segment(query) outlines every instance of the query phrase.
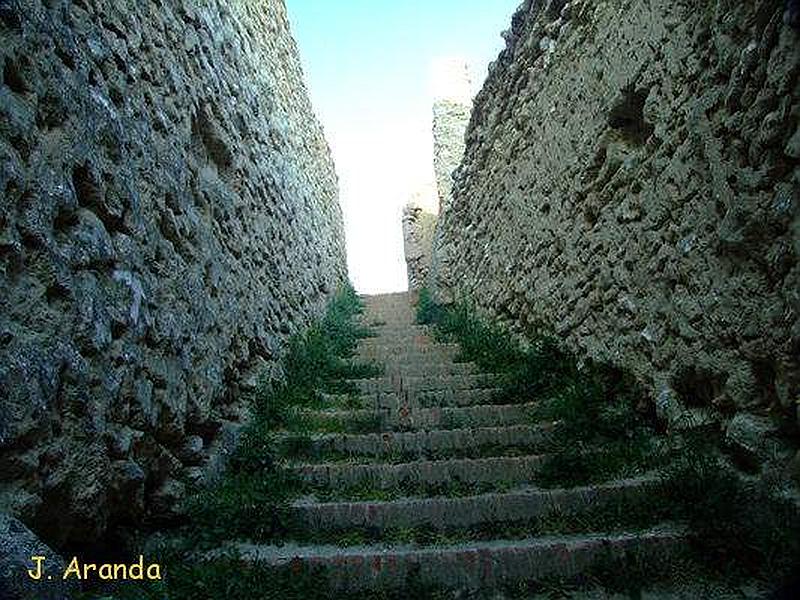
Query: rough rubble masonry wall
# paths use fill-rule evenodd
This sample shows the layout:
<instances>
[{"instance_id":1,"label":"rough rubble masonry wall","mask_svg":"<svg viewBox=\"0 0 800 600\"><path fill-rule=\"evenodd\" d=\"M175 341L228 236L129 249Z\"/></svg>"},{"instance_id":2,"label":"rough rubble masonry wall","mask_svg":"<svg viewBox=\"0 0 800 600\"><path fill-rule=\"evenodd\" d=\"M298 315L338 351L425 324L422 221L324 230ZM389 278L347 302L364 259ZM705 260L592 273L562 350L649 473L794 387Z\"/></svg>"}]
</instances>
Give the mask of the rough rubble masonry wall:
<instances>
[{"instance_id":1,"label":"rough rubble masonry wall","mask_svg":"<svg viewBox=\"0 0 800 600\"><path fill-rule=\"evenodd\" d=\"M446 211L451 203L452 191L452 174L461 162L464 153L465 135L471 112L470 103L448 99L434 101L433 110L433 135L434 157L434 170L439 201L439 213Z\"/></svg>"},{"instance_id":2,"label":"rough rubble masonry wall","mask_svg":"<svg viewBox=\"0 0 800 600\"><path fill-rule=\"evenodd\" d=\"M443 261L432 265L436 253L433 248L438 245L437 228L438 216L449 207L452 190L452 174L460 163L464 153L464 137L470 114L470 107L466 100L456 98L436 99L433 106L433 148L435 183L436 207L432 207L418 197L407 204L404 208L402 220L403 224L404 247L409 290L418 290L426 286L431 278L431 268L444 272ZM442 253L438 253L438 257L442 258Z\"/></svg>"},{"instance_id":3,"label":"rough rubble masonry wall","mask_svg":"<svg viewBox=\"0 0 800 600\"><path fill-rule=\"evenodd\" d=\"M465 136L472 109L471 105L466 99L443 99L435 102L433 108L433 124L434 170L439 201L439 212L433 235L433 246L428 261L430 274L428 281L432 291L442 297L450 286L452 278L448 264L447 249L443 242L443 221L448 218L452 202L453 184L453 174L463 159L465 148ZM440 281L442 285L435 284Z\"/></svg>"},{"instance_id":4,"label":"rough rubble masonry wall","mask_svg":"<svg viewBox=\"0 0 800 600\"><path fill-rule=\"evenodd\" d=\"M466 156L455 178L453 206L439 226L455 278L450 290L528 332L544 325L585 355L627 368L653 389L659 407L668 413L678 404L714 406L723 414L773 405L793 414L797 409L800 350L800 221L798 215L800 176L800 89L800 36L783 21L784 2L636 0L545 2L527 0L514 17L506 45L477 99L468 132Z\"/></svg>"},{"instance_id":5,"label":"rough rubble masonry wall","mask_svg":"<svg viewBox=\"0 0 800 600\"><path fill-rule=\"evenodd\" d=\"M433 236L436 223L436 214L427 211L424 207L412 202L404 207L402 218L404 245L404 252L407 269L408 283L408 289L414 291L424 287L429 275L431 255L433 246Z\"/></svg>"},{"instance_id":6,"label":"rough rubble masonry wall","mask_svg":"<svg viewBox=\"0 0 800 600\"><path fill-rule=\"evenodd\" d=\"M434 83L437 90L432 113L432 126L435 187L438 207L432 211L418 202L410 202L403 212L403 230L405 242L405 252L410 290L417 290L427 285L433 277L429 274L432 269L445 270L438 264L431 264L437 253L433 250L437 242L437 217L449 207L452 191L452 176L462 159L464 151L464 138L471 111L470 88L470 74L467 64L459 59L448 59L437 65L438 69Z\"/></svg>"},{"instance_id":7,"label":"rough rubble masonry wall","mask_svg":"<svg viewBox=\"0 0 800 600\"><path fill-rule=\"evenodd\" d=\"M155 518L169 511L187 481L199 478L209 445L228 424L243 417L236 383L253 363L274 364L287 337L318 315L331 291L347 277L337 181L327 144L310 105L282 0L177 2L90 0L61 1L9 0L0 3L0 367L0 509L14 512L53 542L92 540L111 523Z\"/></svg>"}]
</instances>

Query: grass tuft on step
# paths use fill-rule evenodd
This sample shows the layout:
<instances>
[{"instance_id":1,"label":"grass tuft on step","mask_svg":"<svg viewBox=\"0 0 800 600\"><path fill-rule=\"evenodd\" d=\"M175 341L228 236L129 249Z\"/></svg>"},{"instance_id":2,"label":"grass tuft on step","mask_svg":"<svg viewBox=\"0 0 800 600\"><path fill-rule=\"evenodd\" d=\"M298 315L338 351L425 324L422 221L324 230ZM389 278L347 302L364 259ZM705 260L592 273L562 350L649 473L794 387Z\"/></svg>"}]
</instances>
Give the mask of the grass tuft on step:
<instances>
[{"instance_id":1,"label":"grass tuft on step","mask_svg":"<svg viewBox=\"0 0 800 600\"><path fill-rule=\"evenodd\" d=\"M575 364L570 357L559 350L551 338L542 336L532 341L529 347L524 348L501 327L483 319L476 317L471 307L466 304L457 304L445 307L434 302L428 290L422 289L419 294L417 309L417 319L420 324L435 325L435 336L440 340L459 343L461 349L457 361L474 362L481 370L502 375L502 398L511 401L522 401L550 391L559 386L561 381L575 371Z\"/></svg>"},{"instance_id":2,"label":"grass tuft on step","mask_svg":"<svg viewBox=\"0 0 800 600\"><path fill-rule=\"evenodd\" d=\"M317 425L304 416L303 409L319 408L322 402L320 390L348 393L339 382L344 378L372 377L381 373L373 364L359 364L351 361L358 340L366 336L368 330L355 324L354 317L362 312L361 304L354 290L348 286L333 298L322 320L291 340L285 362L285 381L277 386L261 385L254 398L254 415L230 461L227 475L220 485L202 491L189 503L189 513L194 524L206 532L205 539L210 542L246 534L258 539L269 539L272 531L281 529L280 521L285 517L281 508L299 489L298 484L281 469L279 463L281 456L273 437L276 430L311 431Z\"/></svg>"},{"instance_id":3,"label":"grass tuft on step","mask_svg":"<svg viewBox=\"0 0 800 600\"><path fill-rule=\"evenodd\" d=\"M652 415L639 412L635 384L616 370L592 364L579 364L576 358L560 349L551 337L539 334L524 347L501 327L477 316L468 304L437 305L427 290L421 290L416 311L418 322L435 326L435 333L439 338L461 344L461 360L474 362L481 370L501 374L502 390L498 402L539 402L536 419L558 422L558 430L549 449L549 456L537 481L549 487L580 485L640 473L659 464L661 452L655 443L655 432L651 427Z\"/></svg>"},{"instance_id":4,"label":"grass tuft on step","mask_svg":"<svg viewBox=\"0 0 800 600\"><path fill-rule=\"evenodd\" d=\"M668 501L675 517L687 522L692 532L697 553L719 573L729 579L757 577L766 574L773 584L787 575L800 573L800 514L794 501L782 494L781 480L766 478L745 480L723 460L713 436L704 433L687 436L682 447L675 454L674 459L660 471Z\"/></svg>"}]
</instances>

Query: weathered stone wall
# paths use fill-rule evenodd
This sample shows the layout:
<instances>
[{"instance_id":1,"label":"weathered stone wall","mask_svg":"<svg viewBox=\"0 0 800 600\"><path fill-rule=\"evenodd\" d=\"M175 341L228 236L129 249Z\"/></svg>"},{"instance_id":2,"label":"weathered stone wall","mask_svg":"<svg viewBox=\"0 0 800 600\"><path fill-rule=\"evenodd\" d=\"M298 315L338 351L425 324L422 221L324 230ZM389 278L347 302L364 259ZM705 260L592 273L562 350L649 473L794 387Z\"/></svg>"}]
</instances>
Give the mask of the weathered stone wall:
<instances>
[{"instance_id":1,"label":"weathered stone wall","mask_svg":"<svg viewBox=\"0 0 800 600\"><path fill-rule=\"evenodd\" d=\"M432 115L432 129L436 206L431 208L413 200L405 209L403 215L403 228L410 291L430 285L431 280L445 278L446 266L442 252L436 253L433 248L438 245L437 223L439 214L445 213L451 201L453 173L460 163L464 152L465 134L471 111L469 92L470 83L468 67L463 61L457 59L447 61L440 66L439 80L440 94L434 101ZM433 270L440 273L438 277L432 275Z\"/></svg>"},{"instance_id":2,"label":"weathered stone wall","mask_svg":"<svg viewBox=\"0 0 800 600\"><path fill-rule=\"evenodd\" d=\"M463 159L465 148L465 136L471 113L471 106L465 98L458 99L439 99L433 105L433 124L434 170L439 201L439 209L433 237L433 243L428 260L429 266L428 287L441 298L451 299L448 291L452 285L452 277L449 266L447 248L443 243L443 232L444 223L439 224L439 220L447 220L452 202L453 174Z\"/></svg>"},{"instance_id":3,"label":"weathered stone wall","mask_svg":"<svg viewBox=\"0 0 800 600\"><path fill-rule=\"evenodd\" d=\"M513 18L506 45L477 98L467 136L466 156L455 178L453 206L439 221L454 280L436 282L527 333L544 326L582 354L629 369L653 391L658 405L667 415L680 413L680 404L715 408L723 418L741 410L762 414L767 406L792 414L797 411L800 369L800 221L798 211L800 180L800 87L800 35L784 22L784 1L738 2L724 0L696 3L667 0L527 1Z\"/></svg>"},{"instance_id":4,"label":"weathered stone wall","mask_svg":"<svg viewBox=\"0 0 800 600\"><path fill-rule=\"evenodd\" d=\"M471 107L467 102L450 99L442 99L433 103L433 126L434 170L439 200L439 213L446 211L451 201L453 179L453 173L460 164L464 154L465 144L465 135L471 112Z\"/></svg>"},{"instance_id":5,"label":"weathered stone wall","mask_svg":"<svg viewBox=\"0 0 800 600\"><path fill-rule=\"evenodd\" d=\"M437 219L435 214L428 211L424 207L412 202L404 207L402 218L404 249L408 280L408 290L417 291L426 285L429 274L434 232Z\"/></svg>"},{"instance_id":6,"label":"weathered stone wall","mask_svg":"<svg viewBox=\"0 0 800 600\"><path fill-rule=\"evenodd\" d=\"M11 510L52 542L93 540L112 522L154 519L170 510L187 480L199 479L211 443L244 415L237 383L254 364L275 365L287 337L319 314L328 296L347 277L337 181L326 141L311 108L282 0L177 2L90 0L5 0L0 3L0 451L0 510Z\"/></svg>"}]
</instances>

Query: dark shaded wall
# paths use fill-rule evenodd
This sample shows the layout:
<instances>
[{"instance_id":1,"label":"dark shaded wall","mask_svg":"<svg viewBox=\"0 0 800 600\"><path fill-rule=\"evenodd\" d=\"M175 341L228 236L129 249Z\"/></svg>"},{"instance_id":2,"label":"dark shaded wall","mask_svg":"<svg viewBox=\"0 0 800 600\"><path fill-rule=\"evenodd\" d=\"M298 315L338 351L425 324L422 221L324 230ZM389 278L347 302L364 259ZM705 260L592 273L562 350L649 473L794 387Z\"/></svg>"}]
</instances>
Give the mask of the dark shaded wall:
<instances>
[{"instance_id":1,"label":"dark shaded wall","mask_svg":"<svg viewBox=\"0 0 800 600\"><path fill-rule=\"evenodd\" d=\"M336 174L322 130L312 111L282 0L224 1L0 0L0 433L0 509L15 513L51 541L90 541L102 535L109 523L152 521L170 512L189 481L199 481L212 443L246 416L238 384L257 366L275 369L286 338L319 314L330 294L347 278Z\"/></svg>"}]
</instances>

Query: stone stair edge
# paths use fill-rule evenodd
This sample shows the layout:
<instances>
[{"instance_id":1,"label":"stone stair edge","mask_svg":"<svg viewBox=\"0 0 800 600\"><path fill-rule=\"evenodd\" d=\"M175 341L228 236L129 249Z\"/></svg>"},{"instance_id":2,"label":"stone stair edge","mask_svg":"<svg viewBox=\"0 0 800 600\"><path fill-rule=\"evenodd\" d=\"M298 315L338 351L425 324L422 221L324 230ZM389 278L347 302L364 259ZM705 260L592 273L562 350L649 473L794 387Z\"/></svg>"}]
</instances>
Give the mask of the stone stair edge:
<instances>
[{"instance_id":1,"label":"stone stair edge","mask_svg":"<svg viewBox=\"0 0 800 600\"><path fill-rule=\"evenodd\" d=\"M420 547L410 543L383 543L343 547L331 544L309 545L290 543L275 546L264 544L254 544L242 542L231 542L230 547L238 548L246 559L248 553L272 551L273 557L281 562L307 558L314 556L336 558L368 556L384 556L390 553L413 555L433 555L464 551L477 552L501 548L521 549L557 545L563 548L572 543L599 542L603 543L612 540L626 540L633 541L650 537L683 538L688 536L686 526L673 522L665 522L640 530L609 533L603 532L588 532L572 534L560 534L540 536L516 540L499 539L487 541L465 542L451 545L431 547L427 546ZM257 562L269 557L256 555L250 557Z\"/></svg>"}]
</instances>

